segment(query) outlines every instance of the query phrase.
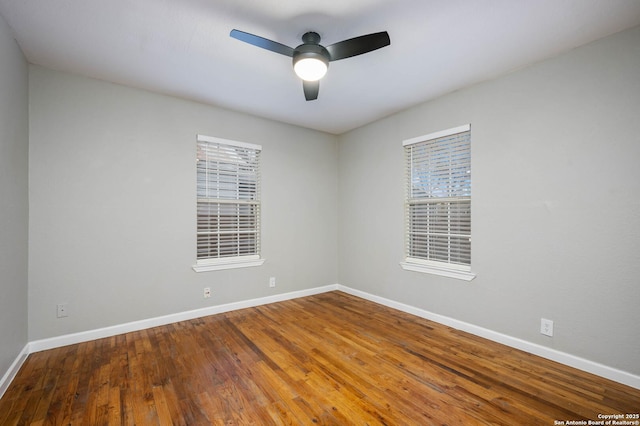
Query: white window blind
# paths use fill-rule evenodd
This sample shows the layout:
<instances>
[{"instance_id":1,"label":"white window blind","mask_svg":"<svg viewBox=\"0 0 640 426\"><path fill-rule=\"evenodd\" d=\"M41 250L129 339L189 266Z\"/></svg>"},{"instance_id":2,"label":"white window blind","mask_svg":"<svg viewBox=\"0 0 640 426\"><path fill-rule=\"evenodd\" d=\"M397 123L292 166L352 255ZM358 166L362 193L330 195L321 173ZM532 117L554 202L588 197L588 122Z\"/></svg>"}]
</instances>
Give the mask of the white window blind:
<instances>
[{"instance_id":1,"label":"white window blind","mask_svg":"<svg viewBox=\"0 0 640 426\"><path fill-rule=\"evenodd\" d=\"M407 172L406 215L406 250L407 262L416 262L444 269L470 270L471 260L471 170L470 125L460 127L404 141Z\"/></svg>"},{"instance_id":2,"label":"white window blind","mask_svg":"<svg viewBox=\"0 0 640 426\"><path fill-rule=\"evenodd\" d=\"M261 146L198 135L197 144L197 266L208 265L241 265L237 262L259 259L260 249L260 159Z\"/></svg>"}]
</instances>

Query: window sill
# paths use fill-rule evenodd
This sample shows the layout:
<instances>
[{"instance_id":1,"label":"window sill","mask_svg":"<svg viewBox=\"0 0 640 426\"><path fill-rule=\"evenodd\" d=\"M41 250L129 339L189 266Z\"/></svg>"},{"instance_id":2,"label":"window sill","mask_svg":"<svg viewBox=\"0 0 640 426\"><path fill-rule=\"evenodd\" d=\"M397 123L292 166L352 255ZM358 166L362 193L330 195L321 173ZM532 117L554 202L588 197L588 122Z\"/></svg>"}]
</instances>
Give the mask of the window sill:
<instances>
[{"instance_id":1,"label":"window sill","mask_svg":"<svg viewBox=\"0 0 640 426\"><path fill-rule=\"evenodd\" d=\"M405 270L442 276L452 278L468 281L473 280L477 275L471 271L467 271L450 268L442 267L414 262L408 261L400 262L400 266Z\"/></svg>"},{"instance_id":2,"label":"window sill","mask_svg":"<svg viewBox=\"0 0 640 426\"><path fill-rule=\"evenodd\" d=\"M204 272L220 270L240 268L260 266L265 262L265 259L259 258L257 256L254 258L240 258L222 259L194 265L191 267L196 272Z\"/></svg>"}]
</instances>

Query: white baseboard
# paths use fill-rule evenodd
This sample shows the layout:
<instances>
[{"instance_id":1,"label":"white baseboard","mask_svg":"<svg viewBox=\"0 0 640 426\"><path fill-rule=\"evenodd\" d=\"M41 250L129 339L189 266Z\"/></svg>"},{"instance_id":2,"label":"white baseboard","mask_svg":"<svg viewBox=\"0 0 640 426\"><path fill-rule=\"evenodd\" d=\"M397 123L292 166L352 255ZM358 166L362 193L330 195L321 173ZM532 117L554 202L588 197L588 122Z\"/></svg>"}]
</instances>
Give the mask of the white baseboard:
<instances>
[{"instance_id":1,"label":"white baseboard","mask_svg":"<svg viewBox=\"0 0 640 426\"><path fill-rule=\"evenodd\" d=\"M640 390L640 376L536 344L438 314L338 284L320 287L204 308L87 331L33 341L28 343L0 381L0 397L2 396L30 353L117 335L125 333L216 314L283 301L337 290L457 329L539 356L636 388Z\"/></svg>"},{"instance_id":2,"label":"white baseboard","mask_svg":"<svg viewBox=\"0 0 640 426\"><path fill-rule=\"evenodd\" d=\"M216 314L288 300L336 290L339 286L335 284L326 286L280 294L221 305L214 306L136 321L113 326L33 341L29 343L29 353L41 351L64 346L141 330Z\"/></svg>"},{"instance_id":3,"label":"white baseboard","mask_svg":"<svg viewBox=\"0 0 640 426\"><path fill-rule=\"evenodd\" d=\"M29 354L29 344L26 344L22 351L18 355L7 371L4 375L0 380L0 399L2 397L17 374L23 364L27 358Z\"/></svg>"},{"instance_id":4,"label":"white baseboard","mask_svg":"<svg viewBox=\"0 0 640 426\"><path fill-rule=\"evenodd\" d=\"M627 385L640 390L640 376L582 358L540 345L461 321L398 302L364 292L341 285L337 285L337 289L346 293L426 319L500 343L577 369Z\"/></svg>"}]
</instances>

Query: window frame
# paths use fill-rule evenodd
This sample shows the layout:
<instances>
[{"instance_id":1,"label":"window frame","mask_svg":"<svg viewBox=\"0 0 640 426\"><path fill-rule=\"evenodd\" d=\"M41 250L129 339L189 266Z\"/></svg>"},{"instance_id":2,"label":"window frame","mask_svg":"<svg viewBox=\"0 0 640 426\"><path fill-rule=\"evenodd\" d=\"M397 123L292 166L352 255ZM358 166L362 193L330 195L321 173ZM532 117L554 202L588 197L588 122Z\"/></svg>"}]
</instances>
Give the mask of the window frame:
<instances>
[{"instance_id":1,"label":"window frame","mask_svg":"<svg viewBox=\"0 0 640 426\"><path fill-rule=\"evenodd\" d=\"M202 272L238 268L259 266L263 264L265 259L261 258L260 253L261 228L260 223L261 210L260 171L260 154L262 150L262 146L260 145L197 134L196 148L198 149L205 144L216 144L234 148L238 148L252 150L256 151L257 158L255 166L255 190L252 194L253 198L250 200L242 199L238 194L236 199L232 198L218 197L206 197L200 198L196 189L196 209L198 211L202 204L208 203L217 204L220 206L226 204L231 206L236 205L238 209L243 205L250 205L256 210L255 214L254 225L256 237L256 244L255 253L247 255L210 257L198 258L199 242L196 243L196 263L192 265L192 269L197 272ZM201 235L199 224L196 222L196 236ZM198 180L198 166L196 166L196 188ZM196 165L199 160L198 154L196 157ZM240 194L240 188L235 190ZM217 169L218 173L222 169Z\"/></svg>"},{"instance_id":2,"label":"window frame","mask_svg":"<svg viewBox=\"0 0 640 426\"><path fill-rule=\"evenodd\" d=\"M405 270L432 274L469 281L475 278L476 274L471 271L471 259L468 264L461 264L410 256L412 232L411 227L411 208L420 204L429 205L439 203L447 203L451 204L468 202L470 211L471 197L471 182L468 188L469 196L456 196L412 198L412 172L414 164L408 156L409 151L406 147L432 142L438 139L468 132L470 138L471 124L460 126L409 139L403 141L403 148L405 152L405 191L405 260L400 262L400 266ZM471 243L471 214L469 210L469 240ZM471 157L471 146L469 141L468 154ZM447 242L447 251L451 251L451 245ZM445 235L450 238L453 234L449 232ZM469 158L469 173L471 166Z\"/></svg>"}]
</instances>

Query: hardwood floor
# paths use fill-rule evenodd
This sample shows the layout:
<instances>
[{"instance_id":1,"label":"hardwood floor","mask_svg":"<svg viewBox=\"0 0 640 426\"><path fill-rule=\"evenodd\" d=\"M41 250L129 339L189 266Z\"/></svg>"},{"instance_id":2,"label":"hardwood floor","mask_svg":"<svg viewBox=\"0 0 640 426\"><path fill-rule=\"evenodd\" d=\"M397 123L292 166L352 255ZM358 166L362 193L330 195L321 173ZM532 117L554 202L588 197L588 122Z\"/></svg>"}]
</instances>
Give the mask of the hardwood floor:
<instances>
[{"instance_id":1,"label":"hardwood floor","mask_svg":"<svg viewBox=\"0 0 640 426\"><path fill-rule=\"evenodd\" d=\"M272 424L393 425L553 425L566 420L599 420L598 415L631 414L640 412L640 391L489 341L339 292L334 292L221 314L31 354L0 402L0 425L171 425L268 425Z\"/></svg>"}]
</instances>

